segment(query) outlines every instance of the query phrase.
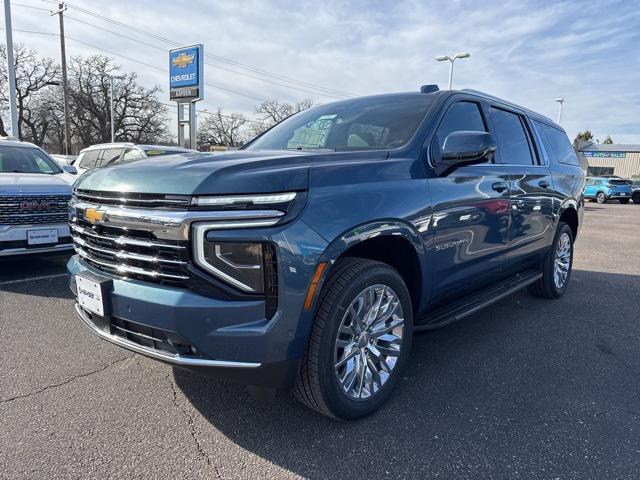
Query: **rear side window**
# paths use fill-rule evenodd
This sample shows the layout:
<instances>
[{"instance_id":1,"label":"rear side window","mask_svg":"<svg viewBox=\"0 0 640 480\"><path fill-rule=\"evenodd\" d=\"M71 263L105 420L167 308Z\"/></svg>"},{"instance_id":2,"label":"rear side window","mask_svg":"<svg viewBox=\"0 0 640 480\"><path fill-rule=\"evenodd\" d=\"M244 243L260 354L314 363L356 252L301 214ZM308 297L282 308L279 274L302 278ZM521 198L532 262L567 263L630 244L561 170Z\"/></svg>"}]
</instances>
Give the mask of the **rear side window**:
<instances>
[{"instance_id":1,"label":"rear side window","mask_svg":"<svg viewBox=\"0 0 640 480\"><path fill-rule=\"evenodd\" d=\"M134 161L140 159L145 158L144 154L138 149L136 148L127 148L124 152L124 154L122 160L123 163Z\"/></svg>"},{"instance_id":2,"label":"rear side window","mask_svg":"<svg viewBox=\"0 0 640 480\"><path fill-rule=\"evenodd\" d=\"M103 152L101 163L100 165L104 167L105 166L118 162L119 159L122 152L122 148L111 148L109 149L105 149Z\"/></svg>"},{"instance_id":3,"label":"rear side window","mask_svg":"<svg viewBox=\"0 0 640 480\"><path fill-rule=\"evenodd\" d=\"M534 159L528 135L522 117L518 114L494 107L492 107L492 122L497 143L500 163L507 164L530 165L534 164Z\"/></svg>"},{"instance_id":4,"label":"rear side window","mask_svg":"<svg viewBox=\"0 0 640 480\"><path fill-rule=\"evenodd\" d=\"M581 166L573 148L566 134L562 131L549 125L538 122L535 122L537 128L543 132L542 138L546 149L549 155L553 154L555 158L559 163L576 166Z\"/></svg>"},{"instance_id":5,"label":"rear side window","mask_svg":"<svg viewBox=\"0 0 640 480\"><path fill-rule=\"evenodd\" d=\"M101 150L91 150L83 153L79 164L80 168L87 169L95 168Z\"/></svg>"}]
</instances>

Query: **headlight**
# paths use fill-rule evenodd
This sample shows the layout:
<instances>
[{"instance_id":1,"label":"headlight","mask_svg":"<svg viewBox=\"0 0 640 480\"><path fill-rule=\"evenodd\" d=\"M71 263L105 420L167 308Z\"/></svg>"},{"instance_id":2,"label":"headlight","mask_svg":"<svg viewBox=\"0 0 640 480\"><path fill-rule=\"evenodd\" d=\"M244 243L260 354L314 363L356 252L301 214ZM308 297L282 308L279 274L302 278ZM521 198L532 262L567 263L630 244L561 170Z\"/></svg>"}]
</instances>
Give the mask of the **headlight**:
<instances>
[{"instance_id":1,"label":"headlight","mask_svg":"<svg viewBox=\"0 0 640 480\"><path fill-rule=\"evenodd\" d=\"M208 241L204 238L200 238L196 245L196 259L198 264L215 276L240 289L251 293L262 294L265 290L264 280L265 276L265 248L263 243Z\"/></svg>"},{"instance_id":2,"label":"headlight","mask_svg":"<svg viewBox=\"0 0 640 480\"><path fill-rule=\"evenodd\" d=\"M208 209L218 209L259 208L272 207L286 211L286 207L296 198L297 192L285 192L283 193L247 195L219 196L201 196L195 197L194 204L200 207L208 207Z\"/></svg>"}]
</instances>

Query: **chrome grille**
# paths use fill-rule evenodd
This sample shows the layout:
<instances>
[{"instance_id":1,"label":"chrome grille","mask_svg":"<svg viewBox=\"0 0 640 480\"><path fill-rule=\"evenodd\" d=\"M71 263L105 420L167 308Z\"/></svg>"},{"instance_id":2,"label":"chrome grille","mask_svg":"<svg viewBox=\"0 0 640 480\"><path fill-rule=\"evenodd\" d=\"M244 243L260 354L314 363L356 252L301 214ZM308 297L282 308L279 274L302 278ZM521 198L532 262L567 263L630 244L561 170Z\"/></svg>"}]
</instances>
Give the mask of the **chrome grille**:
<instances>
[{"instance_id":1,"label":"chrome grille","mask_svg":"<svg viewBox=\"0 0 640 480\"><path fill-rule=\"evenodd\" d=\"M25 225L66 223L68 219L67 207L72 195L0 195L0 224L5 225Z\"/></svg>"},{"instance_id":2,"label":"chrome grille","mask_svg":"<svg viewBox=\"0 0 640 480\"><path fill-rule=\"evenodd\" d=\"M114 227L100 226L93 226L87 222L76 217L70 226L76 252L88 263L94 267L105 272L123 277L174 285L180 285L191 278L188 269L188 253L187 242L152 239L151 232L140 230L120 230Z\"/></svg>"}]
</instances>

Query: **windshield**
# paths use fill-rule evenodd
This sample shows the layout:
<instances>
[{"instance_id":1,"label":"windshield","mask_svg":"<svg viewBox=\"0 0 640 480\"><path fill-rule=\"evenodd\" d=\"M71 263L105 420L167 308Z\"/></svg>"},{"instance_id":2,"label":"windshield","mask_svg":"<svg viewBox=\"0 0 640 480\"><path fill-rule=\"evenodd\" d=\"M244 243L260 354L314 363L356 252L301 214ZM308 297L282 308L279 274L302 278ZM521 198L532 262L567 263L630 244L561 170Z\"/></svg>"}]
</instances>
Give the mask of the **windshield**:
<instances>
[{"instance_id":1,"label":"windshield","mask_svg":"<svg viewBox=\"0 0 640 480\"><path fill-rule=\"evenodd\" d=\"M62 172L59 166L47 155L39 149L35 148L10 146L0 146L0 173L25 173L48 174L57 174Z\"/></svg>"},{"instance_id":2,"label":"windshield","mask_svg":"<svg viewBox=\"0 0 640 480\"><path fill-rule=\"evenodd\" d=\"M412 137L434 101L433 95L409 95L407 96L385 96L356 99L314 107L290 117L268 131L245 148L250 150L259 149L274 149L305 150L312 149L350 150L387 149L395 148L405 145Z\"/></svg>"}]
</instances>

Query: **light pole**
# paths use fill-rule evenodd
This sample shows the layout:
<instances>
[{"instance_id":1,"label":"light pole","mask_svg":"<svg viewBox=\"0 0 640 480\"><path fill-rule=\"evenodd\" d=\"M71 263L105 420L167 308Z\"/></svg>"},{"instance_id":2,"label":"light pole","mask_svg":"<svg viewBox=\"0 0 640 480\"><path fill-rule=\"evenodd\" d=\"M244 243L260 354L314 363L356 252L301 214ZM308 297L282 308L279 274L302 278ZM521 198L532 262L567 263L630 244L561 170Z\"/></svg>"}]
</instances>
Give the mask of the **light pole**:
<instances>
[{"instance_id":1,"label":"light pole","mask_svg":"<svg viewBox=\"0 0 640 480\"><path fill-rule=\"evenodd\" d=\"M110 125L111 139L111 143L114 143L115 139L114 122L114 80L116 79L120 80L126 78L122 76L116 76L109 74L105 74L103 75L109 79L110 89L110 95L109 93L110 101Z\"/></svg>"},{"instance_id":2,"label":"light pole","mask_svg":"<svg viewBox=\"0 0 640 480\"><path fill-rule=\"evenodd\" d=\"M452 89L453 69L454 63L456 59L462 59L470 57L470 53L466 52L461 52L456 54L452 57L443 55L433 58L437 61L450 61L449 79L449 83L448 87L450 91Z\"/></svg>"},{"instance_id":3,"label":"light pole","mask_svg":"<svg viewBox=\"0 0 640 480\"><path fill-rule=\"evenodd\" d=\"M559 103L558 119L557 122L560 126L562 117L563 109L564 98L557 98L555 101Z\"/></svg>"},{"instance_id":4,"label":"light pole","mask_svg":"<svg viewBox=\"0 0 640 480\"><path fill-rule=\"evenodd\" d=\"M20 135L19 134L17 118L17 114L15 74L15 68L13 51L12 30L10 0L5 0L4 3L5 25L6 39L7 67L7 76L9 95L9 107L11 130L11 134L15 137L19 139Z\"/></svg>"}]
</instances>

